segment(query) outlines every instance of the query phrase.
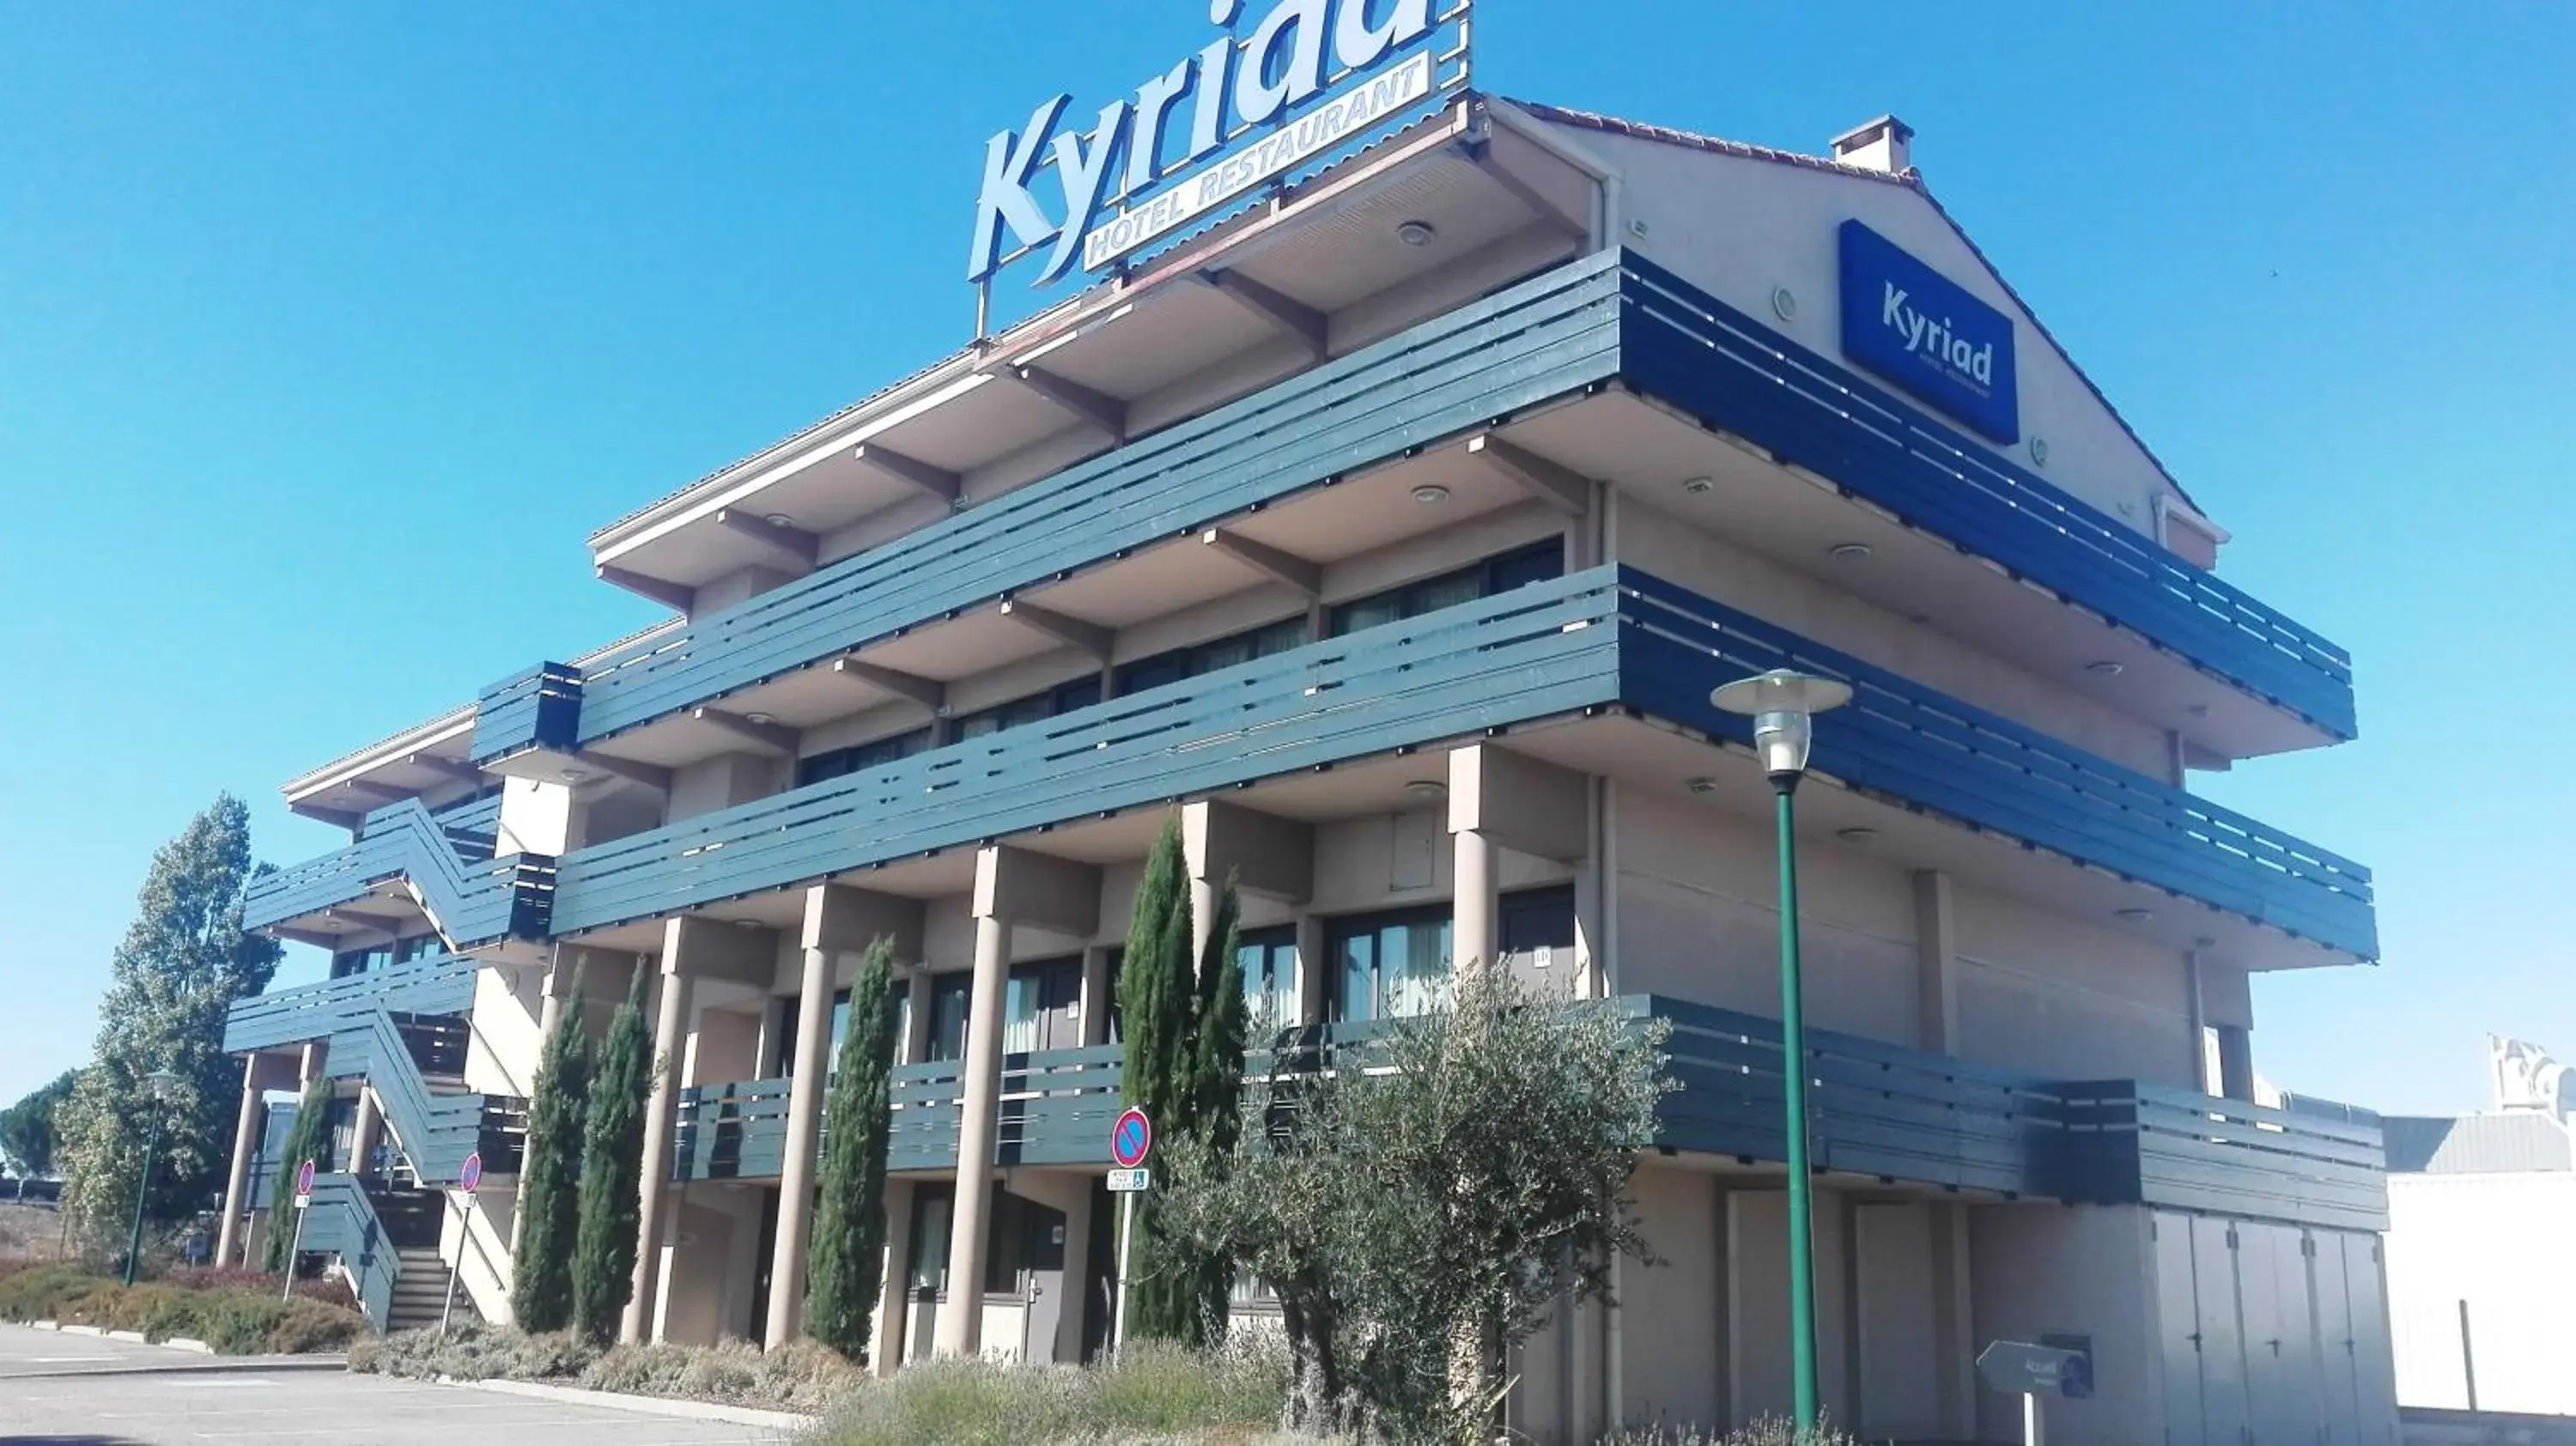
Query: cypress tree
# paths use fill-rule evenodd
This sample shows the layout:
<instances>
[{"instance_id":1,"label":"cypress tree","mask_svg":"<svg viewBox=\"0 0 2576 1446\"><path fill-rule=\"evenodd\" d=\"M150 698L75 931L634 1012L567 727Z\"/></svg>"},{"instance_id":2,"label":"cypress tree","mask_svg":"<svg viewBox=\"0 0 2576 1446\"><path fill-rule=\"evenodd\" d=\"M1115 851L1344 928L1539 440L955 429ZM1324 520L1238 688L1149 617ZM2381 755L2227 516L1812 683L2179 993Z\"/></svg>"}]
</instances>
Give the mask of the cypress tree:
<instances>
[{"instance_id":1,"label":"cypress tree","mask_svg":"<svg viewBox=\"0 0 2576 1446\"><path fill-rule=\"evenodd\" d=\"M811 1242L804 1316L807 1334L852 1360L863 1359L870 1345L871 1315L880 1293L887 1224L883 1198L890 1135L890 1078L895 1047L891 940L880 936L869 947L851 997L851 1007L828 1096L820 1193Z\"/></svg>"},{"instance_id":2,"label":"cypress tree","mask_svg":"<svg viewBox=\"0 0 2576 1446\"><path fill-rule=\"evenodd\" d=\"M325 1162L329 1141L328 1115L333 1089L328 1078L316 1078L305 1087L282 1147L276 1175L269 1193L270 1206L263 1252L264 1269L274 1274L291 1270L296 1221L293 1194L296 1173L303 1159Z\"/></svg>"},{"instance_id":3,"label":"cypress tree","mask_svg":"<svg viewBox=\"0 0 2576 1446\"><path fill-rule=\"evenodd\" d=\"M572 1256L579 1215L578 1190L590 1056L583 1026L581 968L577 964L570 997L544 1050L533 1091L519 1200L519 1243L513 1266L512 1310L519 1328L532 1332L560 1330L570 1322L572 1306Z\"/></svg>"},{"instance_id":4,"label":"cypress tree","mask_svg":"<svg viewBox=\"0 0 2576 1446\"><path fill-rule=\"evenodd\" d=\"M1180 830L1176 819L1167 819L1148 858L1139 887L1119 979L1123 1087L1126 1102L1145 1111L1157 1132L1167 1136L1182 1126L1181 1091L1191 1072L1190 1024L1196 997L1191 965L1192 914ZM1139 1218L1128 1269L1127 1327L1133 1337L1188 1340L1196 1337L1195 1288L1157 1228L1151 1194L1137 1202Z\"/></svg>"},{"instance_id":5,"label":"cypress tree","mask_svg":"<svg viewBox=\"0 0 2576 1446\"><path fill-rule=\"evenodd\" d=\"M1239 897L1231 876L1220 890L1206 955L1199 960L1188 1115L1181 1125L1185 1136L1204 1147L1198 1157L1221 1161L1231 1157L1240 1133L1243 1058L1248 1024L1239 958ZM1190 1337L1202 1344L1224 1333L1233 1280L1233 1262L1227 1256L1192 1250L1189 1260L1193 1318L1204 1333Z\"/></svg>"},{"instance_id":6,"label":"cypress tree","mask_svg":"<svg viewBox=\"0 0 2576 1446\"><path fill-rule=\"evenodd\" d=\"M1168 819L1145 866L1120 976L1124 1088L1127 1101L1145 1110L1161 1140L1211 1142L1220 1150L1230 1149L1237 1135L1246 1018L1237 950L1238 891L1230 878L1220 891L1206 954L1194 961L1194 920L1179 825ZM1129 1274L1128 1326L1133 1335L1204 1345L1223 1333L1231 1284L1231 1261L1186 1247L1162 1227L1156 1195L1149 1192L1140 1204Z\"/></svg>"},{"instance_id":7,"label":"cypress tree","mask_svg":"<svg viewBox=\"0 0 2576 1446\"><path fill-rule=\"evenodd\" d=\"M650 1046L642 1011L645 971L637 969L627 999L617 1008L601 1047L589 1093L581 1162L579 1216L571 1279L574 1324L581 1333L600 1343L610 1340L633 1293L633 1275L639 1247L641 1170Z\"/></svg>"}]
</instances>

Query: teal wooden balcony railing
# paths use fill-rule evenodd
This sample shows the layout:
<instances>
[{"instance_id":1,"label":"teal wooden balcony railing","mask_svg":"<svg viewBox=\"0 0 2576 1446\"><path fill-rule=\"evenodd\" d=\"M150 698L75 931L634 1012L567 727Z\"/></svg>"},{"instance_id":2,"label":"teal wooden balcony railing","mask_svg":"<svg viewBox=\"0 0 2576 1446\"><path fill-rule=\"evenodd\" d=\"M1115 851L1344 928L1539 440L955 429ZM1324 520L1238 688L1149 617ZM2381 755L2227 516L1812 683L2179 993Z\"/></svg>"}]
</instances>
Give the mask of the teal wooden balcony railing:
<instances>
[{"instance_id":1,"label":"teal wooden balcony railing","mask_svg":"<svg viewBox=\"0 0 2576 1446\"><path fill-rule=\"evenodd\" d=\"M483 1152L487 1171L498 1174L514 1170L524 1103L514 1097L434 1091L424 1077L415 1054L416 1017L465 1015L471 1008L477 967L473 960L444 957L237 1002L227 1019L226 1051L265 1049L316 1040L327 1041L325 1073L335 1079L364 1079L375 1091L397 1148L422 1185L445 1185L458 1180L467 1154Z\"/></svg>"},{"instance_id":2,"label":"teal wooden balcony railing","mask_svg":"<svg viewBox=\"0 0 2576 1446\"><path fill-rule=\"evenodd\" d=\"M1011 593L1284 498L1353 470L1615 381L1826 477L1850 493L2152 640L2337 737L2355 731L2349 655L2339 647L1869 380L1706 294L1635 252L1611 250L1578 260L888 544L596 660L582 670L546 663L487 689L473 750L478 761L530 746L582 746Z\"/></svg>"},{"instance_id":3,"label":"teal wooden balcony railing","mask_svg":"<svg viewBox=\"0 0 2576 1446\"><path fill-rule=\"evenodd\" d=\"M461 949L512 938L544 938L552 892L553 860L539 855L517 854L494 859L491 838L471 827L471 816L453 829L415 800L406 800L369 814L351 846L252 881L244 908L244 926L255 929L279 925L360 900L377 884L405 879L449 947Z\"/></svg>"},{"instance_id":4,"label":"teal wooden balcony railing","mask_svg":"<svg viewBox=\"0 0 2576 1446\"><path fill-rule=\"evenodd\" d=\"M478 965L471 959L441 956L236 1001L228 1013L223 1048L230 1054L325 1039L359 1026L367 1015L379 1012L415 1015L459 1015L471 1010Z\"/></svg>"},{"instance_id":5,"label":"teal wooden balcony railing","mask_svg":"<svg viewBox=\"0 0 2576 1446\"><path fill-rule=\"evenodd\" d=\"M2377 952L2369 873L2356 864L2169 786L1632 569L1603 568L1314 644L584 850L560 860L553 923L565 933L653 917L931 851L1511 726L1622 705L1723 738L1749 742L1749 721L1708 705L1711 685L1786 664L1852 681L1860 704L1818 718L1816 766L1882 799L2009 836L2365 958Z\"/></svg>"},{"instance_id":6,"label":"teal wooden balcony railing","mask_svg":"<svg viewBox=\"0 0 2576 1446\"><path fill-rule=\"evenodd\" d=\"M2364 1110L2310 1104L2302 1112L2272 1111L2135 1081L2061 1082L1829 1031L1810 1031L1811 1160L1831 1173L2012 1197L2183 1208L2357 1230L2385 1228L2386 1198L2378 1119ZM1667 1067L1678 1085L1659 1112L1659 1142L1670 1149L1774 1165L1786 1159L1782 1045L1778 1021L1665 997L1633 995L1605 1003L1635 1023L1668 1022ZM994 1165L1107 1166L1109 1128L1124 1106L1119 1046L1005 1056ZM674 1179L776 1177L783 1162L788 1083L770 1080L690 1091L682 1103ZM888 1166L901 1172L956 1169L962 1064L950 1061L897 1067ZM1297 1029L1246 1059L1246 1091L1263 1091L1274 1074L1370 1064L1384 1022Z\"/></svg>"}]
</instances>

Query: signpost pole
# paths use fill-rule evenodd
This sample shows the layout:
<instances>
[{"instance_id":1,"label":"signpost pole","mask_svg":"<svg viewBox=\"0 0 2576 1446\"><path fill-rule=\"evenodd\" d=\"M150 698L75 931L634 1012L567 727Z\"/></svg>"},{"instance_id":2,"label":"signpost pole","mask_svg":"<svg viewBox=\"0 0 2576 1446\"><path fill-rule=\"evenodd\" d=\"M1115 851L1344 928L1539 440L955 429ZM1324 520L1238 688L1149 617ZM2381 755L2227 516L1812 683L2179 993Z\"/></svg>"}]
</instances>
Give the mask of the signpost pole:
<instances>
[{"instance_id":1,"label":"signpost pole","mask_svg":"<svg viewBox=\"0 0 2576 1446\"><path fill-rule=\"evenodd\" d=\"M1129 1292L1129 1272L1135 1195L1131 1192L1121 1195L1121 1217L1118 1264L1118 1282L1113 1324L1113 1360L1122 1359Z\"/></svg>"},{"instance_id":2,"label":"signpost pole","mask_svg":"<svg viewBox=\"0 0 2576 1446\"><path fill-rule=\"evenodd\" d=\"M300 1201L295 1206L296 1216L289 1252L283 1271L284 1283L281 1292L281 1301L291 1300L293 1285L300 1253L300 1242L308 1206Z\"/></svg>"},{"instance_id":3,"label":"signpost pole","mask_svg":"<svg viewBox=\"0 0 2576 1446\"><path fill-rule=\"evenodd\" d=\"M457 1239L456 1258L451 1265L440 1320L439 1335L442 1340L447 1336L457 1287L471 1234L470 1202L478 1189L483 1170L480 1150L469 1153L461 1165L458 1190L448 1194L449 1202L457 1216Z\"/></svg>"},{"instance_id":4,"label":"signpost pole","mask_svg":"<svg viewBox=\"0 0 2576 1446\"><path fill-rule=\"evenodd\" d=\"M305 1224L315 1181L317 1162L309 1158L300 1162L295 1177L293 1207L296 1213L288 1256L283 1269L284 1280L280 1301L290 1300L300 1254L301 1235Z\"/></svg>"},{"instance_id":5,"label":"signpost pole","mask_svg":"<svg viewBox=\"0 0 2576 1446\"><path fill-rule=\"evenodd\" d=\"M2043 1419L2039 1392L2028 1391L2023 1394L2023 1432L2024 1446L2043 1446Z\"/></svg>"},{"instance_id":6,"label":"signpost pole","mask_svg":"<svg viewBox=\"0 0 2576 1446\"><path fill-rule=\"evenodd\" d=\"M1141 1109L1130 1106L1113 1123L1110 1141L1111 1158L1118 1168L1109 1173L1108 1189L1120 1197L1121 1209L1117 1270L1117 1290L1113 1313L1111 1346L1114 1360L1122 1357L1130 1286L1132 1239L1135 1196L1150 1186L1150 1172L1142 1167L1152 1147L1153 1132L1151 1120Z\"/></svg>"},{"instance_id":7,"label":"signpost pole","mask_svg":"<svg viewBox=\"0 0 2576 1446\"><path fill-rule=\"evenodd\" d=\"M468 1224L461 1212L457 1212L459 1245L456 1263L451 1267L442 1308L439 1330L441 1340L447 1336L464 1255L463 1244ZM458 1197L450 1191L449 1202L452 1210L458 1203Z\"/></svg>"}]
</instances>

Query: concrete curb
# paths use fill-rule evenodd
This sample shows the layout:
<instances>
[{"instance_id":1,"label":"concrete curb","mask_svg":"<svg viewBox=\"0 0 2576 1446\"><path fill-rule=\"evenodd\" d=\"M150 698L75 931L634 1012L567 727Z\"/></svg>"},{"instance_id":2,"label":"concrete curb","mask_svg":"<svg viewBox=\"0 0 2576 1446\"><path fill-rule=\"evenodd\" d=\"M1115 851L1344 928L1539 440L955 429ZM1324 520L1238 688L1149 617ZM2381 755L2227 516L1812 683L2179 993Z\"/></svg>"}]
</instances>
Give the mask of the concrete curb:
<instances>
[{"instance_id":1,"label":"concrete curb","mask_svg":"<svg viewBox=\"0 0 2576 1446\"><path fill-rule=\"evenodd\" d=\"M673 1398L614 1393L582 1388L498 1379L458 1381L454 1384L510 1395L603 1407L651 1415L789 1430L802 1430L815 1425L820 1418L803 1414Z\"/></svg>"}]
</instances>

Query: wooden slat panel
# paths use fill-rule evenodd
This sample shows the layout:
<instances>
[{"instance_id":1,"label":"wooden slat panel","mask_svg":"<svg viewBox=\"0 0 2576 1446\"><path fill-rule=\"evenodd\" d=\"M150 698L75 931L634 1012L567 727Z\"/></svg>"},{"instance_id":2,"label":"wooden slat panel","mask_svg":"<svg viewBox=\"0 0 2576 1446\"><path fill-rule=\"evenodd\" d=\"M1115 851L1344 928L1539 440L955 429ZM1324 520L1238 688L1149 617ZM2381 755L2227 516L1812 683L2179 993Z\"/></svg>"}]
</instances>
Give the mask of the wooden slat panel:
<instances>
[{"instance_id":1,"label":"wooden slat panel","mask_svg":"<svg viewBox=\"0 0 2576 1446\"><path fill-rule=\"evenodd\" d=\"M2341 737L2355 729L2348 653L2335 645L1894 396L1632 253L1623 257L1623 290L1633 318L1622 332L1622 374L1633 386L1819 473L1907 520L2138 631Z\"/></svg>"},{"instance_id":2,"label":"wooden slat panel","mask_svg":"<svg viewBox=\"0 0 2576 1446\"><path fill-rule=\"evenodd\" d=\"M966 606L1229 515L1608 376L1615 367L1618 313L1611 258L1574 263L869 552L585 668L579 735L586 744Z\"/></svg>"}]
</instances>

